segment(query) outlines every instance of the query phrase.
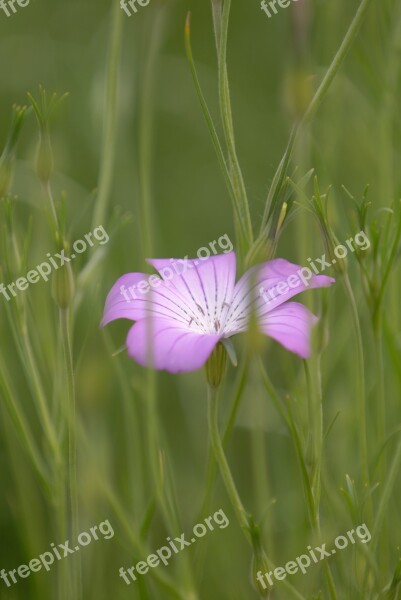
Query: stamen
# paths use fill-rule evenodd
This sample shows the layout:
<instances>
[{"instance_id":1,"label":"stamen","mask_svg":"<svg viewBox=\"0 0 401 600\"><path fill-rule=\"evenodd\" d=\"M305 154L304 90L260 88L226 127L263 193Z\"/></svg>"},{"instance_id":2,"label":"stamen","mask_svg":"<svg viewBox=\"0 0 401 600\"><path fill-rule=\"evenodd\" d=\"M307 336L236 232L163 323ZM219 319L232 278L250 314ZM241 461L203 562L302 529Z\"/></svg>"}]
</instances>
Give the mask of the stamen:
<instances>
[{"instance_id":1,"label":"stamen","mask_svg":"<svg viewBox=\"0 0 401 600\"><path fill-rule=\"evenodd\" d=\"M205 314L202 308L199 304L196 304L196 305L198 309L202 314L204 317L205 315Z\"/></svg>"}]
</instances>

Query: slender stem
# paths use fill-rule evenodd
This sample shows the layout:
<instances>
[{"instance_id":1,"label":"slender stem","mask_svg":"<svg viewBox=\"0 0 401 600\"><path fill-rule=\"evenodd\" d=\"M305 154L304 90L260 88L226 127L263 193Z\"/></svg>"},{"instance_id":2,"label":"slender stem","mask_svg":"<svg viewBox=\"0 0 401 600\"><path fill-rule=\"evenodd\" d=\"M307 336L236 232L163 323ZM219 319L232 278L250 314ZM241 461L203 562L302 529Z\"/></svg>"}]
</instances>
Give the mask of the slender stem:
<instances>
[{"instance_id":1,"label":"slender stem","mask_svg":"<svg viewBox=\"0 0 401 600\"><path fill-rule=\"evenodd\" d=\"M139 164L141 199L141 249L144 256L148 257L154 254L154 237L152 233L152 197L151 174L152 146L153 114L153 104L155 69L159 48L163 39L163 29L165 21L165 13L162 7L157 13L156 20L152 22L149 45L146 49L147 57L141 81L142 91L140 111L139 148ZM146 380L146 397L149 452L149 458L158 500L166 526L172 527L177 534L181 527L177 509L174 500L173 484L168 475L164 461L162 437L158 414L157 399L157 373L152 369L148 369ZM193 599L197 598L189 557L184 557L182 564L183 575L185 579L187 596ZM152 323L149 323L149 328L147 332L150 349L152 346ZM151 350L149 354L150 363L154 362Z\"/></svg>"},{"instance_id":2,"label":"slender stem","mask_svg":"<svg viewBox=\"0 0 401 600\"><path fill-rule=\"evenodd\" d=\"M143 69L140 85L141 90L139 116L139 129L138 133L139 143L139 176L141 200L140 204L142 245L146 258L153 256L154 246L154 237L152 229L152 178L151 173L154 108L154 86L156 75L156 64L160 47L162 43L165 20L164 9L159 9L153 19L150 31L145 31L148 44L146 48L146 58Z\"/></svg>"},{"instance_id":3,"label":"slender stem","mask_svg":"<svg viewBox=\"0 0 401 600\"><path fill-rule=\"evenodd\" d=\"M359 418L360 436L359 434L362 475L363 482L368 492L370 487L369 479L369 469L366 413L366 400L365 377L364 356L363 341L357 305L349 277L347 272L343 277L344 286L351 308L353 324L356 336L357 346L357 388L356 393L359 410ZM368 500L368 512L370 515L371 509L371 501Z\"/></svg>"},{"instance_id":4,"label":"slender stem","mask_svg":"<svg viewBox=\"0 0 401 600\"><path fill-rule=\"evenodd\" d=\"M221 22L220 41L218 56L220 110L227 147L229 160L229 167L231 174L231 178L237 199L240 213L240 218L244 225L245 237L249 248L253 241L253 230L246 189L236 150L230 96L227 69L227 49L228 29L231 4L231 0L224 0Z\"/></svg>"},{"instance_id":5,"label":"slender stem","mask_svg":"<svg viewBox=\"0 0 401 600\"><path fill-rule=\"evenodd\" d=\"M376 514L374 525L372 531L372 544L376 542L377 537L384 518L386 517L387 506L396 481L401 467L401 435L400 435L388 475L384 484L383 490L378 508Z\"/></svg>"},{"instance_id":6,"label":"slender stem","mask_svg":"<svg viewBox=\"0 0 401 600\"><path fill-rule=\"evenodd\" d=\"M250 529L250 525L247 512L243 506L240 498L229 466L225 455L219 432L218 417L219 412L218 395L215 389L208 385L208 420L211 443L225 486L228 495L240 525L247 539L251 542Z\"/></svg>"},{"instance_id":7,"label":"slender stem","mask_svg":"<svg viewBox=\"0 0 401 600\"><path fill-rule=\"evenodd\" d=\"M241 218L241 212L229 169L227 163L218 134L200 84L193 57L190 34L190 14L188 14L185 31L185 41L187 57L189 62L192 76L195 88L201 107L212 141L218 160L230 197L234 211L234 219L237 233L238 243L239 247L244 247L246 236L245 226Z\"/></svg>"},{"instance_id":8,"label":"slender stem","mask_svg":"<svg viewBox=\"0 0 401 600\"><path fill-rule=\"evenodd\" d=\"M248 361L245 361L238 376L238 380L234 394L234 399L232 403L226 425L224 431L222 443L223 443L223 447L226 447L231 436L235 423L241 400L247 379L248 373ZM207 514L210 502L217 471L217 465L213 452L209 456L207 468L206 489L203 502L202 503L199 520Z\"/></svg>"},{"instance_id":9,"label":"slender stem","mask_svg":"<svg viewBox=\"0 0 401 600\"><path fill-rule=\"evenodd\" d=\"M46 490L50 492L50 485L48 479L47 467L43 460L35 441L32 432L24 414L20 407L15 395L11 390L11 386L8 374L5 372L5 368L2 356L0 359L0 392L11 418L14 423L19 435L25 446L28 454L31 459L35 469Z\"/></svg>"},{"instance_id":10,"label":"slender stem","mask_svg":"<svg viewBox=\"0 0 401 600\"><path fill-rule=\"evenodd\" d=\"M36 393L37 403L43 426L46 433L49 444L54 454L56 463L60 464L61 460L60 446L56 431L53 424L48 408L44 390L41 381L28 334L26 330L22 331L21 339L25 357L29 368L29 372L32 377L33 383L33 387Z\"/></svg>"},{"instance_id":11,"label":"slender stem","mask_svg":"<svg viewBox=\"0 0 401 600\"><path fill-rule=\"evenodd\" d=\"M123 25L123 12L118 2L114 2L110 46L108 56L105 109L105 117L103 133L102 150L100 165L98 196L93 218L93 228L104 223L107 211L107 207L110 196L115 159L116 149L118 106L118 92L119 70L122 43Z\"/></svg>"},{"instance_id":12,"label":"slender stem","mask_svg":"<svg viewBox=\"0 0 401 600\"><path fill-rule=\"evenodd\" d=\"M114 512L130 542L135 553L141 556L147 556L151 549L142 541L134 525L134 520L125 510L121 503L121 496L117 496L115 492L114 487L110 485L106 477L99 472L97 468L94 468L92 473L98 484L100 489L109 502ZM188 596L187 591L178 587L178 583L172 576L160 569L151 569L148 574L165 589L174 598L181 600L188 600ZM88 434L80 424L78 433L80 441L83 445L85 450L94 462L97 467L97 457L92 456L93 448L90 443Z\"/></svg>"},{"instance_id":13,"label":"slender stem","mask_svg":"<svg viewBox=\"0 0 401 600\"><path fill-rule=\"evenodd\" d=\"M56 234L60 231L60 225L58 216L49 179L43 185L44 193L48 201L52 223L53 233Z\"/></svg>"},{"instance_id":14,"label":"slender stem","mask_svg":"<svg viewBox=\"0 0 401 600\"><path fill-rule=\"evenodd\" d=\"M56 506L55 517L59 539L64 541L69 535L67 528L67 508L66 485L66 466L64 462L58 467L55 477ZM61 600L68 600L73 592L73 587L72 583L73 579L71 572L71 564L67 561L62 561L60 568L60 576L57 581L58 598Z\"/></svg>"},{"instance_id":15,"label":"slender stem","mask_svg":"<svg viewBox=\"0 0 401 600\"><path fill-rule=\"evenodd\" d=\"M377 386L377 397L376 401L377 405L377 432L378 442L380 446L385 443L386 435L386 410L385 385L383 351L383 334L381 320L381 318L375 336L375 356L376 370L378 375ZM385 460L383 456L382 461L382 470L383 476L386 470L385 467Z\"/></svg>"},{"instance_id":16,"label":"slender stem","mask_svg":"<svg viewBox=\"0 0 401 600\"><path fill-rule=\"evenodd\" d=\"M301 126L307 124L314 116L321 104L323 99L331 85L351 47L357 35L362 22L364 19L372 1L373 0L362 0L350 26L332 62L301 121Z\"/></svg>"},{"instance_id":17,"label":"slender stem","mask_svg":"<svg viewBox=\"0 0 401 600\"><path fill-rule=\"evenodd\" d=\"M255 561L256 556L262 557L267 567L271 570L275 570L275 565L271 560L267 558L261 545L259 535L255 536L253 521L245 510L236 487L228 462L226 458L220 436L218 420L219 412L218 391L208 386L208 421L211 444L214 452L226 490L240 526L243 531L246 538L252 547ZM284 580L282 584L293 596L299 600L305 600L303 596L290 584Z\"/></svg>"},{"instance_id":18,"label":"slender stem","mask_svg":"<svg viewBox=\"0 0 401 600\"><path fill-rule=\"evenodd\" d=\"M70 506L72 522L72 534L75 540L79 533L79 517L77 475L76 420L76 401L75 382L70 329L70 309L59 309L61 329L61 333L64 351L66 373L67 379L67 392L66 397L67 405L66 410L68 430L68 458L69 486ZM78 600L82 597L82 579L80 555L74 560L77 567L77 572L73 578L74 584L74 597Z\"/></svg>"},{"instance_id":19,"label":"slender stem","mask_svg":"<svg viewBox=\"0 0 401 600\"><path fill-rule=\"evenodd\" d=\"M305 360L304 363L308 388L308 399L309 417L311 428L311 473L309 478L311 491L311 495L313 499L313 519L311 525L318 540L321 541L320 511L322 458L323 452L323 402L322 389L321 366L321 355L320 353L310 359L311 365L311 373ZM329 564L326 561L323 568L325 575L327 584L331 600L337 600L337 595L334 581Z\"/></svg>"},{"instance_id":20,"label":"slender stem","mask_svg":"<svg viewBox=\"0 0 401 600\"><path fill-rule=\"evenodd\" d=\"M302 128L310 122L319 108L326 94L344 61L358 33L360 27L373 0L361 0L359 7L343 40L333 60L304 115L297 126L293 130L291 134L290 140L274 177L269 193L263 218L261 224L261 235L263 235L268 222L272 207L277 200L281 185L286 173L286 167L289 163L293 150L295 144Z\"/></svg>"}]
</instances>

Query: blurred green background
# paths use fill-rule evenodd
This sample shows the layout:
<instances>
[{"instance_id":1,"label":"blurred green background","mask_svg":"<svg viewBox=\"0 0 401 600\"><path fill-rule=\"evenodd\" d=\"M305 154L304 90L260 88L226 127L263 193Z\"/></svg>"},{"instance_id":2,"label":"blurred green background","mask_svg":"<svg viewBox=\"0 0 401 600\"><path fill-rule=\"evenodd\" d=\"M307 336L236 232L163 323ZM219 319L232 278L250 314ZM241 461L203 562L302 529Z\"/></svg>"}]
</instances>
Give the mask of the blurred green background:
<instances>
[{"instance_id":1,"label":"blurred green background","mask_svg":"<svg viewBox=\"0 0 401 600\"><path fill-rule=\"evenodd\" d=\"M148 574L129 587L118 577L119 566L129 567L163 544L166 537L188 532L200 520L208 454L204 373L151 375L118 350L124 345L129 322L116 322L104 331L99 330L105 298L116 279L126 272L146 270L144 259L150 247L155 257L195 256L197 249L225 234L235 241L230 201L196 95L184 49L184 23L190 10L192 46L202 87L215 119L219 124L216 52L209 1L154 0L130 17L110 2L35 0L9 18L0 10L0 147L4 147L14 104L28 105L27 91L37 97L40 84L50 93L68 94L53 115L50 131L56 168L50 182L57 203L65 191L66 235L70 243L92 230L105 159L115 150L104 222L111 241L98 252L87 252L73 264L78 304L74 307L73 354L76 389L79 522L81 532L108 518L116 536L81 550L84 597L173 599L174 595ZM314 167L322 192L332 185L329 204L330 223L341 243L361 230L342 184L359 200L368 182L372 217L371 236L390 226L386 210L399 199L401 189L400 144L401 1L373 0L365 23L315 119L298 140L293 162L298 178ZM357 9L357 0L301 0L268 19L257 0L233 0L228 43L228 67L238 154L246 182L255 228L261 219L268 189L289 137L289 132L325 73ZM294 441L267 394L255 364L251 365L228 454L245 505L263 524L263 535L270 559L279 566L301 554L313 541ZM324 430L337 418L324 444L320 542L328 542L368 519L366 504L348 501L339 488L346 488L346 475L355 480L359 498L364 496L358 450L360 424L356 398L356 342L352 328L352 312L340 282L328 293L328 346L322 358ZM51 542L64 543L57 525L58 501L39 481L4 401L1 410L0 567L10 571L47 550ZM157 571L166 572L173 583L188 585L187 599L240 600L259 596L251 582L251 552L242 537L219 477L206 516L222 508L230 519L230 527L210 534ZM54 251L46 211L46 200L34 169L39 130L32 109L20 135L11 190L15 212L15 229L20 249L29 238L27 265L32 269ZM42 281L23 293L32 347L50 411L64 445L66 437L62 398L67 389L57 312L50 286ZM339 599L378 598L397 568L400 522L397 500L401 487L398 477L386 504L387 529L373 562L369 593L362 594L363 554L351 547L330 561ZM400 328L398 288L399 266L392 273L383 313L385 402L387 412L385 477L389 477L400 420ZM371 483L381 482L373 495L376 512L386 478L381 481L376 461L384 439L373 443L378 396L378 367L374 338L356 259L351 255L348 267L357 302L364 341ZM281 397L290 397L306 457L309 430L303 363L273 343L262 349L265 366ZM55 465L34 410L28 372L22 366L4 297L0 297L1 359L46 464ZM326 251L315 220L301 194L280 241L277 254L302 265ZM0 580L0 599L77 599L60 581L69 581L60 562L48 573L42 570L8 589ZM121 28L114 144L105 140L113 23ZM318 565L306 574L289 578L303 598L331 598L324 582L324 565ZM156 479L176 500L177 523L168 519L158 498ZM239 376L230 366L224 393L224 415L228 414ZM382 254L391 241L381 236L367 268L383 267ZM271 594L272 600L297 597L279 584ZM145 197L151 200L151 232L144 225ZM321 293L313 295L315 312L322 313ZM6 219L2 213L2 241L8 245ZM247 351L241 339L237 344L240 363ZM159 459L158 475L152 473L153 452ZM92 267L85 282L79 277L90 262ZM78 569L74 556L66 568Z\"/></svg>"}]
</instances>

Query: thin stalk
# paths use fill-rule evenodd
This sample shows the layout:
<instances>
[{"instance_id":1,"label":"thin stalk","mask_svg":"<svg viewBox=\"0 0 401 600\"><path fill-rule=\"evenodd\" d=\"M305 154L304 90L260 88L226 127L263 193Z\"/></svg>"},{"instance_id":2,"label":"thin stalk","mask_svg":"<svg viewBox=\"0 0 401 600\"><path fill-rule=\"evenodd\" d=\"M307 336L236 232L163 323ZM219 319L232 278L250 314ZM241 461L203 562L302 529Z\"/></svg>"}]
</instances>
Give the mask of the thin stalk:
<instances>
[{"instance_id":1,"label":"thin stalk","mask_svg":"<svg viewBox=\"0 0 401 600\"><path fill-rule=\"evenodd\" d=\"M348 273L345 273L343 277L344 287L351 309L353 324L356 337L357 347L357 375L356 380L357 384L356 393L359 410L359 421L360 433L359 437L360 445L360 452L362 476L363 484L365 485L368 492L370 487L367 433L366 410L366 400L365 377L364 356L363 341L357 305L351 284L349 278ZM369 495L368 504L368 514L371 515L371 501Z\"/></svg>"},{"instance_id":2,"label":"thin stalk","mask_svg":"<svg viewBox=\"0 0 401 600\"><path fill-rule=\"evenodd\" d=\"M371 553L372 555L379 541L378 537L384 520L388 512L388 504L401 468L401 435L400 435L388 475L384 483L383 490L377 510L375 514L375 520L372 529L372 537L370 545ZM362 597L365 598L369 575L369 564L366 563L363 579Z\"/></svg>"},{"instance_id":3,"label":"thin stalk","mask_svg":"<svg viewBox=\"0 0 401 600\"><path fill-rule=\"evenodd\" d=\"M28 332L25 330L21 332L21 340L25 358L27 362L28 370L28 377L31 376L40 416L41 416L42 425L44 429L50 446L54 454L57 465L61 463L61 455L59 441L48 408L45 394L40 377L38 369L33 353L29 337Z\"/></svg>"},{"instance_id":4,"label":"thin stalk","mask_svg":"<svg viewBox=\"0 0 401 600\"><path fill-rule=\"evenodd\" d=\"M55 204L51 188L50 181L48 180L43 183L43 188L45 197L47 198L50 209L50 215L52 222L52 230L55 235L60 231L60 224Z\"/></svg>"},{"instance_id":5,"label":"thin stalk","mask_svg":"<svg viewBox=\"0 0 401 600\"><path fill-rule=\"evenodd\" d=\"M271 570L275 569L274 563L269 559L267 559L260 542L260 539L255 537L251 532L253 527L252 522L242 503L238 492L227 460L224 451L220 436L218 420L219 412L218 391L208 386L208 420L210 439L225 487L226 491L231 503L238 522L247 540L253 549L254 557L263 555L267 567ZM298 600L305 600L305 598L290 584L285 580L281 584Z\"/></svg>"},{"instance_id":6,"label":"thin stalk","mask_svg":"<svg viewBox=\"0 0 401 600\"><path fill-rule=\"evenodd\" d=\"M59 466L55 475L56 480L55 483L55 497L56 510L54 511L58 538L65 541L69 536L67 528L67 517L66 470L66 465L64 463ZM62 561L60 568L60 576L57 581L58 598L61 600L69 600L73 591L72 580L73 582L71 563L67 561Z\"/></svg>"},{"instance_id":7,"label":"thin stalk","mask_svg":"<svg viewBox=\"0 0 401 600\"><path fill-rule=\"evenodd\" d=\"M253 241L253 230L246 189L236 150L234 132L232 113L227 70L227 50L228 30L231 4L231 0L225 0L224 2L221 21L220 38L218 57L218 67L220 110L225 138L227 146L231 178L237 199L240 213L240 218L244 224L245 238L249 248Z\"/></svg>"},{"instance_id":8,"label":"thin stalk","mask_svg":"<svg viewBox=\"0 0 401 600\"><path fill-rule=\"evenodd\" d=\"M372 530L372 545L376 543L378 534L384 518L385 518L390 498L401 468L401 435L400 435L390 468L390 470L384 484L380 502L376 514L374 524Z\"/></svg>"},{"instance_id":9,"label":"thin stalk","mask_svg":"<svg viewBox=\"0 0 401 600\"><path fill-rule=\"evenodd\" d=\"M112 488L108 486L104 477L99 477L98 481L110 503L126 534L129 539L133 549L141 556L144 557L148 555L150 550L139 538L133 531L132 521L125 512ZM166 573L157 569L153 569L149 571L150 576L175 598L182 600L188 600L187 590L177 589L175 581Z\"/></svg>"},{"instance_id":10,"label":"thin stalk","mask_svg":"<svg viewBox=\"0 0 401 600\"><path fill-rule=\"evenodd\" d=\"M321 485L321 478L323 447L324 428L323 425L323 404L321 370L321 355L320 353L311 359L311 373L305 360L304 362L308 391L308 396L309 418L311 425L311 444L312 448L311 453L312 457L311 464L310 486L313 503L312 509L314 513L311 525L315 535L320 542L321 538L320 513ZM326 561L323 568L331 600L337 600L337 595L334 581L329 564Z\"/></svg>"},{"instance_id":11,"label":"thin stalk","mask_svg":"<svg viewBox=\"0 0 401 600\"><path fill-rule=\"evenodd\" d=\"M207 125L221 170L230 196L234 212L234 218L238 240L238 244L242 249L245 245L246 235L245 226L241 219L241 212L227 163L218 134L200 84L193 57L190 33L190 12L187 17L185 32L185 38L186 52L195 88L205 121Z\"/></svg>"},{"instance_id":12,"label":"thin stalk","mask_svg":"<svg viewBox=\"0 0 401 600\"><path fill-rule=\"evenodd\" d=\"M378 376L377 383L377 394L376 398L377 408L377 429L378 447L380 447L384 444L386 437L386 409L385 386L384 364L383 351L383 335L381 319L378 325L378 330L375 334L375 357L376 371ZM383 455L382 462L382 467L381 471L384 476L386 471L385 464L385 459Z\"/></svg>"},{"instance_id":13,"label":"thin stalk","mask_svg":"<svg viewBox=\"0 0 401 600\"><path fill-rule=\"evenodd\" d=\"M47 403L45 392L34 356L25 320L25 313L21 318L21 314L16 310L14 320L14 315L7 305L8 318L10 327L16 348L25 372L28 384L30 388L37 412L48 443L57 463L60 464L61 460L61 453L60 446L56 430L52 421Z\"/></svg>"},{"instance_id":14,"label":"thin stalk","mask_svg":"<svg viewBox=\"0 0 401 600\"><path fill-rule=\"evenodd\" d=\"M130 496L130 504L142 507L145 501L145 497L146 491L143 486L138 486L136 482L145 480L144 472L147 466L143 464L142 455L141 424L139 405L140 400L138 394L133 401L130 386L124 374L121 362L113 357L112 364L117 378L120 385L123 402L127 462ZM112 353L112 344L110 335L108 331L103 330L106 346L110 356Z\"/></svg>"},{"instance_id":15,"label":"thin stalk","mask_svg":"<svg viewBox=\"0 0 401 600\"><path fill-rule=\"evenodd\" d=\"M248 362L245 360L239 374L238 380L234 394L234 399L232 403L226 425L224 431L222 443L224 448L227 446L233 430L243 394L248 374ZM213 453L210 452L208 460L206 482L206 489L199 518L200 521L204 516L208 514L208 510L215 481L217 472L217 464Z\"/></svg>"},{"instance_id":16,"label":"thin stalk","mask_svg":"<svg viewBox=\"0 0 401 600\"><path fill-rule=\"evenodd\" d=\"M359 7L337 52L321 83L313 97L311 103L297 126L293 130L288 145L276 172L270 189L260 230L260 236L264 235L265 231L272 208L277 200L281 185L286 173L286 168L290 161L296 141L302 128L310 122L319 108L326 94L344 61L358 33L360 27L373 0L361 0Z\"/></svg>"},{"instance_id":17,"label":"thin stalk","mask_svg":"<svg viewBox=\"0 0 401 600\"><path fill-rule=\"evenodd\" d=\"M11 390L11 386L8 375L5 371L3 360L1 358L0 375L0 388L1 394L9 414L15 426L20 438L45 489L49 492L50 488L48 477L47 468L37 447L29 425L17 401L15 400L16 396Z\"/></svg>"},{"instance_id":18,"label":"thin stalk","mask_svg":"<svg viewBox=\"0 0 401 600\"><path fill-rule=\"evenodd\" d=\"M246 538L251 542L250 527L249 518L240 498L229 466L226 458L220 436L218 420L219 412L218 395L215 389L208 385L208 421L211 444L215 455L226 490L237 518L239 524L243 531Z\"/></svg>"},{"instance_id":19,"label":"thin stalk","mask_svg":"<svg viewBox=\"0 0 401 600\"><path fill-rule=\"evenodd\" d=\"M155 17L152 21L152 28L146 37L147 41L150 37L149 46L146 51L146 58L140 87L142 91L140 99L139 122L139 178L141 198L140 206L141 212L141 231L145 258L153 256L154 244L154 237L152 229L152 193L151 184L152 180L151 173L152 153L153 121L154 87L156 71L156 63L163 36L165 17L163 10L158 10Z\"/></svg>"},{"instance_id":20,"label":"thin stalk","mask_svg":"<svg viewBox=\"0 0 401 600\"><path fill-rule=\"evenodd\" d=\"M161 44L165 16L162 8L152 24L150 45L147 51L147 58L142 79L143 93L141 98L140 117L141 124L139 134L139 164L141 195L141 222L142 228L141 249L144 256L153 256L152 213L152 197L151 176L153 112L152 108L154 91L155 66L159 48ZM166 526L179 533L181 527L177 510L175 505L172 484L163 462L162 443L163 438L160 428L157 403L157 374L151 367L147 372L146 383L146 396L149 454L150 465L157 494L157 497ZM188 558L184 557L182 564L187 587L187 594L192 600L197 598L190 562ZM149 323L148 333L149 347L152 348L152 323ZM152 352L150 351L149 358L152 364Z\"/></svg>"},{"instance_id":21,"label":"thin stalk","mask_svg":"<svg viewBox=\"0 0 401 600\"><path fill-rule=\"evenodd\" d=\"M118 97L119 69L121 54L123 31L123 24L124 14L118 2L115 2L113 8L110 45L107 62L107 75L105 101L105 112L99 178L98 196L94 212L92 227L94 228L104 223L106 216L112 182L115 161L117 132L118 110Z\"/></svg>"},{"instance_id":22,"label":"thin stalk","mask_svg":"<svg viewBox=\"0 0 401 600\"><path fill-rule=\"evenodd\" d=\"M70 505L72 524L72 534L74 539L77 539L79 532L79 517L77 475L77 458L76 435L76 400L75 383L70 326L70 309L59 309L62 341L64 352L66 375L67 380L66 407L65 411L67 416L68 436L68 457L69 489ZM74 597L78 600L82 597L82 581L81 564L80 555L74 559L78 570L73 578L74 584Z\"/></svg>"}]
</instances>

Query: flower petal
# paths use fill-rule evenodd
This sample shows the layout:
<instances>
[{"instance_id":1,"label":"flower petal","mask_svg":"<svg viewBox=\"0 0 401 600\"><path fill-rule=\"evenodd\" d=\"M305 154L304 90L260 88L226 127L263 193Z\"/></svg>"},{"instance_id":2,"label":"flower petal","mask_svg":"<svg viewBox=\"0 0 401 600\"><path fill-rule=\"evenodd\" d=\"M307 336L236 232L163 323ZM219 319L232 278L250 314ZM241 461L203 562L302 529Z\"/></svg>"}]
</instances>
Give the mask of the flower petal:
<instances>
[{"instance_id":1,"label":"flower petal","mask_svg":"<svg viewBox=\"0 0 401 600\"><path fill-rule=\"evenodd\" d=\"M185 306L190 307L197 314L193 324L200 331L207 333L213 333L219 329L227 314L232 300L235 285L236 267L236 258L233 252L200 259L153 259L147 260L160 274L165 280L166 285L170 287Z\"/></svg>"},{"instance_id":2,"label":"flower petal","mask_svg":"<svg viewBox=\"0 0 401 600\"><path fill-rule=\"evenodd\" d=\"M275 259L260 265L256 265L247 271L235 286L232 305L225 324L225 333L231 334L245 330L251 313L254 310L258 316L262 316L270 312L294 296L310 288L327 287L336 281L331 277L320 275L313 275L309 269L310 279L306 278L305 268L282 259Z\"/></svg>"},{"instance_id":3,"label":"flower petal","mask_svg":"<svg viewBox=\"0 0 401 600\"><path fill-rule=\"evenodd\" d=\"M137 285L141 280L145 280L148 276L143 273L128 273L118 279L111 289L107 297L101 326L104 326L112 321L116 319L123 318L134 320L138 319L142 313L138 304L134 302L131 294L129 288ZM124 290L126 291L126 296L122 295Z\"/></svg>"},{"instance_id":4,"label":"flower petal","mask_svg":"<svg viewBox=\"0 0 401 600\"><path fill-rule=\"evenodd\" d=\"M150 316L172 319L180 324L187 324L194 320L197 314L197 309L186 306L177 295L173 288L169 287L168 283L156 276L142 273L129 273L118 279L107 296L103 319L101 325L104 326L115 319L124 318L132 320L138 320Z\"/></svg>"},{"instance_id":5,"label":"flower petal","mask_svg":"<svg viewBox=\"0 0 401 600\"><path fill-rule=\"evenodd\" d=\"M312 327L319 319L303 305L295 302L288 302L276 308L263 316L259 321L261 329L265 334L274 339L287 349L305 359L309 357L311 352L310 341Z\"/></svg>"},{"instance_id":6,"label":"flower petal","mask_svg":"<svg viewBox=\"0 0 401 600\"><path fill-rule=\"evenodd\" d=\"M207 360L220 339L221 335L208 335L189 331L186 327L175 324L171 319L143 319L139 321L130 329L127 339L128 355L143 366L148 366L160 370L166 370L172 373L176 373L196 370L202 367Z\"/></svg>"}]
</instances>

